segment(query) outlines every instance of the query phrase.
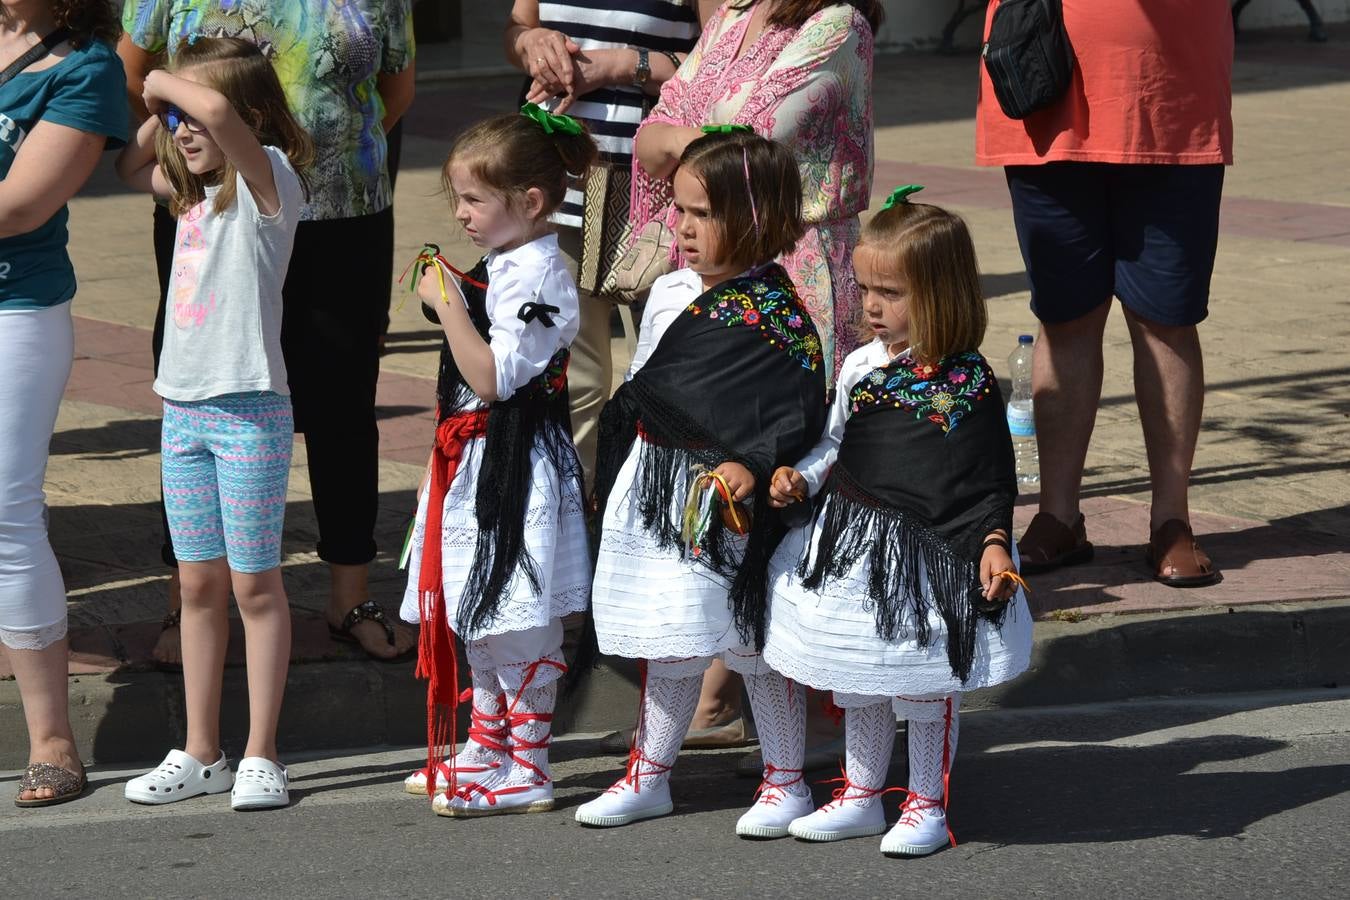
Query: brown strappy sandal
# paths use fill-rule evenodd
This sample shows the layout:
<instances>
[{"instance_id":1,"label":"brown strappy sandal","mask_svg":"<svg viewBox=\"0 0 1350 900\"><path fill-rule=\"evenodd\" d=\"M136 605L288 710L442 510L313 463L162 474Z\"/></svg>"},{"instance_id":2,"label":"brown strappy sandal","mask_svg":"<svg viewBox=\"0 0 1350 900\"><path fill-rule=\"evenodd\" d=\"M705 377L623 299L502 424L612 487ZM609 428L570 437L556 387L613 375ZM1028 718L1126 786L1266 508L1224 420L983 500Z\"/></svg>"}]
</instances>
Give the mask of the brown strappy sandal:
<instances>
[{"instance_id":1,"label":"brown strappy sandal","mask_svg":"<svg viewBox=\"0 0 1350 900\"><path fill-rule=\"evenodd\" d=\"M1153 579L1170 587L1201 587L1218 583L1223 577L1195 540L1192 530L1187 523L1179 519L1170 519L1151 534L1147 554L1148 561L1153 571Z\"/></svg>"},{"instance_id":2,"label":"brown strappy sandal","mask_svg":"<svg viewBox=\"0 0 1350 900\"><path fill-rule=\"evenodd\" d=\"M1086 538L1084 516L1080 513L1070 528L1049 513L1038 512L1033 518L1018 543L1020 562L1019 567L1022 574L1035 574L1047 572L1058 568L1090 561L1094 555L1094 547Z\"/></svg>"}]
</instances>

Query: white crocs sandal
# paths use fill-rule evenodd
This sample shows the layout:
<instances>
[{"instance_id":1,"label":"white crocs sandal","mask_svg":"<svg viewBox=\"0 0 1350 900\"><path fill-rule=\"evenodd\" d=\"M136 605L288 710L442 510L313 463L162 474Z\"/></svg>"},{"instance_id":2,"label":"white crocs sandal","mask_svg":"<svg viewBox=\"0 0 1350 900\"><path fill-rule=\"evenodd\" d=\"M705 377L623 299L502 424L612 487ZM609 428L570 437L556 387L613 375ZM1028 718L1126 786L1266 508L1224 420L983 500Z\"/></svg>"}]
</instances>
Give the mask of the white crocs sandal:
<instances>
[{"instance_id":1,"label":"white crocs sandal","mask_svg":"<svg viewBox=\"0 0 1350 900\"><path fill-rule=\"evenodd\" d=\"M176 749L170 751L161 764L149 773L130 780L125 787L124 794L127 800L140 804L159 805L175 802L204 794L215 794L230 790L233 780L225 755L207 767L185 752Z\"/></svg>"},{"instance_id":2,"label":"white crocs sandal","mask_svg":"<svg viewBox=\"0 0 1350 900\"><path fill-rule=\"evenodd\" d=\"M289 805L288 771L277 763L262 757L247 757L241 760L236 771L234 785L231 795L231 808L236 811L256 810L283 807Z\"/></svg>"}]
</instances>

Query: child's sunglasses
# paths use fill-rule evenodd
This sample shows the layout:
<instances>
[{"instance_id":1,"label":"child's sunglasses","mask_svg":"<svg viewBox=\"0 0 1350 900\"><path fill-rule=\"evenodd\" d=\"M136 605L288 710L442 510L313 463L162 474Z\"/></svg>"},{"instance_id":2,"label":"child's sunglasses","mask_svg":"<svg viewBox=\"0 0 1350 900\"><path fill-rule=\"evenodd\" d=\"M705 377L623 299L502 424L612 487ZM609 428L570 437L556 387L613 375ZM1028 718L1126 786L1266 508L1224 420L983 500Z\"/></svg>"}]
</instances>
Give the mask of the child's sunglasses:
<instances>
[{"instance_id":1,"label":"child's sunglasses","mask_svg":"<svg viewBox=\"0 0 1350 900\"><path fill-rule=\"evenodd\" d=\"M159 119L170 134L176 133L180 124L184 125L191 134L201 134L206 133L207 129L177 107L169 105L166 110L159 114Z\"/></svg>"}]
</instances>

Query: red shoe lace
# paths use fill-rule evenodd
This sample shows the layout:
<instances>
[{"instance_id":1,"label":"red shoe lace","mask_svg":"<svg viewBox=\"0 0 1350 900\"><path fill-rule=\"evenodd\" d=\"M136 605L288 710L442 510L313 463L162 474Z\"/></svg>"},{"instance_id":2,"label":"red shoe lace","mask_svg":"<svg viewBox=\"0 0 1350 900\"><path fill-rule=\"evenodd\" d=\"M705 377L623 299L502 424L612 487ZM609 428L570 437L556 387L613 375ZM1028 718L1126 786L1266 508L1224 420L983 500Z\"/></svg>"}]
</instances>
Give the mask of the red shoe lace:
<instances>
[{"instance_id":1,"label":"red shoe lace","mask_svg":"<svg viewBox=\"0 0 1350 900\"><path fill-rule=\"evenodd\" d=\"M519 712L515 709L522 695L532 682L541 666L552 666L565 673L566 665L552 660L542 659L527 666L515 699L506 710L503 724L497 732L510 739L510 745L496 745L492 747L506 753L513 763L532 772L534 776L533 785L515 785L498 788L491 788L481 782L470 782L459 787L454 794L462 800L469 801L477 794L484 797L490 806L496 806L498 797L525 792L532 788L547 784L552 780L544 771L520 755L518 751L547 749L551 742L551 734L538 741L528 741L515 737L515 729L529 722L552 722L554 715L550 713ZM470 734L475 734L471 727Z\"/></svg>"},{"instance_id":2,"label":"red shoe lace","mask_svg":"<svg viewBox=\"0 0 1350 900\"><path fill-rule=\"evenodd\" d=\"M790 769L780 768L766 763L764 769L764 775L752 799L752 803L757 802L767 805L778 805L781 801L784 793L782 789L792 785L804 782L804 774L802 769ZM775 775L796 773L794 777L786 781L776 783L771 780Z\"/></svg>"},{"instance_id":3,"label":"red shoe lace","mask_svg":"<svg viewBox=\"0 0 1350 900\"><path fill-rule=\"evenodd\" d=\"M659 775L671 771L672 767L655 761L647 757L634 745L630 749L625 776L608 789L606 793L616 793L621 791L625 785L631 786L635 794L640 793L640 781L643 777ZM649 767L647 771L640 769L644 764Z\"/></svg>"},{"instance_id":4,"label":"red shoe lace","mask_svg":"<svg viewBox=\"0 0 1350 900\"><path fill-rule=\"evenodd\" d=\"M860 800L880 797L893 792L905 792L904 788L895 787L889 788L870 788L853 783L849 778L845 769L841 768L841 777L823 780L817 783L824 784L841 784L832 791L832 800L821 808L827 808L848 800ZM852 797L848 795L849 791L856 791Z\"/></svg>"},{"instance_id":5,"label":"red shoe lace","mask_svg":"<svg viewBox=\"0 0 1350 900\"><path fill-rule=\"evenodd\" d=\"M898 824L913 827L918 827L925 817L922 813L926 810L938 810L944 812L944 824L950 843L954 849L957 845L952 831L945 821L945 806L941 800L924 796L910 790L907 796L900 806L900 816Z\"/></svg>"},{"instance_id":6,"label":"red shoe lace","mask_svg":"<svg viewBox=\"0 0 1350 900\"><path fill-rule=\"evenodd\" d=\"M466 743L473 742L485 749L509 755L510 749L506 742L509 738L509 729L503 716L487 714L474 705L471 709L471 725ZM452 782L452 773L478 774L501 767L501 761L494 761L486 765L475 765L469 764L452 766L444 760L435 765L436 772L447 782ZM472 689L467 689L460 695L460 702L468 702L472 697ZM428 779L432 776L426 766L414 773ZM499 694L498 701L505 707L505 697Z\"/></svg>"}]
</instances>

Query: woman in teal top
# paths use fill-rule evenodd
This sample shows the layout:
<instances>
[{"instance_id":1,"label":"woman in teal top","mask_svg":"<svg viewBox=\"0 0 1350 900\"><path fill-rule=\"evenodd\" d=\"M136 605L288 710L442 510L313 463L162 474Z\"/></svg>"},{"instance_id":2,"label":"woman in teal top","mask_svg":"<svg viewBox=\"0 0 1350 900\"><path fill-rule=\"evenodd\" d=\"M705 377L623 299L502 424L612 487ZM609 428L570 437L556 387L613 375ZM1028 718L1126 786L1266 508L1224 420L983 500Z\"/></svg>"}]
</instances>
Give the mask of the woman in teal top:
<instances>
[{"instance_id":1,"label":"woman in teal top","mask_svg":"<svg viewBox=\"0 0 1350 900\"><path fill-rule=\"evenodd\" d=\"M43 485L49 444L73 358L73 328L69 303L77 287L67 248L67 202L88 179L105 147L122 145L127 125L123 68L108 42L118 33L115 13L108 0L7 0L0 12L0 68L7 68L59 27L68 29L68 39L0 85L0 639L19 686L29 734L30 758L15 804L35 807L76 798L86 786L83 769L72 735L67 706L66 598L62 577L47 537Z\"/></svg>"}]
</instances>

